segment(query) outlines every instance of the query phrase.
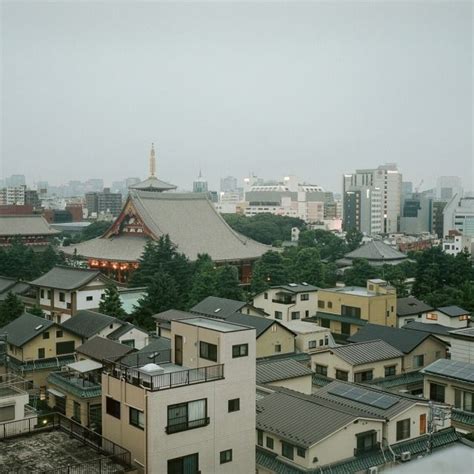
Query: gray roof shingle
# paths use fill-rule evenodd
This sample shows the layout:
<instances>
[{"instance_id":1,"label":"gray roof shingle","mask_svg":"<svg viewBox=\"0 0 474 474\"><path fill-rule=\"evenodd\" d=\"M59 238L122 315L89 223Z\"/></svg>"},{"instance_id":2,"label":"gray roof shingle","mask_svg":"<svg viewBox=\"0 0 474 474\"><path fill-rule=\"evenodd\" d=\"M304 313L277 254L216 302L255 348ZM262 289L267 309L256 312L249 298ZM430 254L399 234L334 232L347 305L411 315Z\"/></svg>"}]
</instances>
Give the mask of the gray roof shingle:
<instances>
[{"instance_id":1,"label":"gray roof shingle","mask_svg":"<svg viewBox=\"0 0 474 474\"><path fill-rule=\"evenodd\" d=\"M470 314L470 312L460 307L455 305L451 305L451 306L438 307L437 310L450 317L457 317L466 315Z\"/></svg>"},{"instance_id":2,"label":"gray roof shingle","mask_svg":"<svg viewBox=\"0 0 474 474\"><path fill-rule=\"evenodd\" d=\"M112 324L118 322L117 318L97 312L89 310L80 310L73 316L61 324L64 328L81 336L87 338L89 338L95 335L103 329Z\"/></svg>"},{"instance_id":3,"label":"gray roof shingle","mask_svg":"<svg viewBox=\"0 0 474 474\"><path fill-rule=\"evenodd\" d=\"M166 191L173 190L177 189L177 186L163 181L154 176L151 176L143 181L133 185L129 186L129 189L149 191Z\"/></svg>"},{"instance_id":4,"label":"gray roof shingle","mask_svg":"<svg viewBox=\"0 0 474 474\"><path fill-rule=\"evenodd\" d=\"M285 327L277 321L270 318L248 315L240 313L234 313L225 318L226 321L247 326L252 327L256 329L256 337L259 337L272 326L275 324L278 325L285 330L295 335L295 333L289 329Z\"/></svg>"},{"instance_id":5,"label":"gray roof shingle","mask_svg":"<svg viewBox=\"0 0 474 474\"><path fill-rule=\"evenodd\" d=\"M196 318L196 314L180 310L170 309L156 314L152 316L160 325L167 327L171 325L171 321L178 320L192 319Z\"/></svg>"},{"instance_id":6,"label":"gray roof shingle","mask_svg":"<svg viewBox=\"0 0 474 474\"><path fill-rule=\"evenodd\" d=\"M25 313L20 316L2 328L0 329L0 333L3 333L7 334L7 342L17 347L20 347L55 324L54 322L25 312Z\"/></svg>"},{"instance_id":7,"label":"gray roof shingle","mask_svg":"<svg viewBox=\"0 0 474 474\"><path fill-rule=\"evenodd\" d=\"M151 362L155 363L170 362L171 360L170 354L171 348L171 340L163 337L153 337L145 347L136 352L130 353L120 360L120 364L132 367L139 367L147 364Z\"/></svg>"},{"instance_id":8,"label":"gray roof shingle","mask_svg":"<svg viewBox=\"0 0 474 474\"><path fill-rule=\"evenodd\" d=\"M272 361L267 360L261 361L257 361L256 370L256 374L257 384L262 384L304 376L312 376L313 374L312 370L306 367L298 361L290 359L282 359L278 360Z\"/></svg>"},{"instance_id":9,"label":"gray roof shingle","mask_svg":"<svg viewBox=\"0 0 474 474\"><path fill-rule=\"evenodd\" d=\"M404 354L389 344L382 340L375 340L349 344L332 348L329 350L350 364L355 365L363 364L401 357L403 357Z\"/></svg>"},{"instance_id":10,"label":"gray roof shingle","mask_svg":"<svg viewBox=\"0 0 474 474\"><path fill-rule=\"evenodd\" d=\"M213 296L209 296L191 308L191 312L197 313L206 316L224 318L232 314L240 311L247 303L243 301L234 300L230 299L217 297Z\"/></svg>"},{"instance_id":11,"label":"gray roof shingle","mask_svg":"<svg viewBox=\"0 0 474 474\"><path fill-rule=\"evenodd\" d=\"M100 278L107 282L109 279L98 270L94 270L61 266L56 266L45 274L31 282L32 285L66 290L74 290L83 287L96 278Z\"/></svg>"},{"instance_id":12,"label":"gray roof shingle","mask_svg":"<svg viewBox=\"0 0 474 474\"><path fill-rule=\"evenodd\" d=\"M59 234L59 231L53 230L42 216L38 215L24 215L20 216L8 215L0 215L0 235L4 236L21 235L25 236L30 235L46 235L51 236Z\"/></svg>"},{"instance_id":13,"label":"gray roof shingle","mask_svg":"<svg viewBox=\"0 0 474 474\"><path fill-rule=\"evenodd\" d=\"M422 331L436 335L445 336L450 336L450 332L453 328L451 327L433 323L425 323L416 321L412 321L402 326L402 329Z\"/></svg>"},{"instance_id":14,"label":"gray roof shingle","mask_svg":"<svg viewBox=\"0 0 474 474\"><path fill-rule=\"evenodd\" d=\"M143 332L146 333L146 331L136 326L129 322L121 321L120 321L122 325L118 328L106 336L110 339L114 340L118 340L118 339L129 331L133 329L135 329Z\"/></svg>"},{"instance_id":15,"label":"gray roof shingle","mask_svg":"<svg viewBox=\"0 0 474 474\"><path fill-rule=\"evenodd\" d=\"M76 352L84 355L90 358L101 362L105 360L115 361L135 350L129 346L104 338L97 336L93 337L80 346L76 348Z\"/></svg>"},{"instance_id":16,"label":"gray roof shingle","mask_svg":"<svg viewBox=\"0 0 474 474\"><path fill-rule=\"evenodd\" d=\"M409 297L397 298L397 316L401 317L406 316L416 315L433 310L434 308L422 301L412 296Z\"/></svg>"}]
</instances>

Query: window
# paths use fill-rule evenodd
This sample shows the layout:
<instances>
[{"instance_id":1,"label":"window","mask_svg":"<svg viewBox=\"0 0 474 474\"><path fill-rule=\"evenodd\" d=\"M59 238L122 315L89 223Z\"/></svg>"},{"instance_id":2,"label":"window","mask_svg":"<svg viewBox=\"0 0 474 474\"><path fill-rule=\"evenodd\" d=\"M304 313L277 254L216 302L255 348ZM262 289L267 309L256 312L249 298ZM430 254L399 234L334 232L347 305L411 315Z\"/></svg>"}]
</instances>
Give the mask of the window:
<instances>
[{"instance_id":1,"label":"window","mask_svg":"<svg viewBox=\"0 0 474 474\"><path fill-rule=\"evenodd\" d=\"M336 373L336 379L346 381L348 381L348 372L346 371L338 370L337 368Z\"/></svg>"},{"instance_id":2,"label":"window","mask_svg":"<svg viewBox=\"0 0 474 474\"><path fill-rule=\"evenodd\" d=\"M348 336L352 333L350 333L351 328L351 324L349 323L343 323L345 322L341 323L341 334L344 335Z\"/></svg>"},{"instance_id":3,"label":"window","mask_svg":"<svg viewBox=\"0 0 474 474\"><path fill-rule=\"evenodd\" d=\"M65 294L64 292L60 292L59 295L59 301L61 302L65 302Z\"/></svg>"},{"instance_id":4,"label":"window","mask_svg":"<svg viewBox=\"0 0 474 474\"><path fill-rule=\"evenodd\" d=\"M375 431L371 430L363 433L356 434L357 444L356 455L369 451L374 450L377 446L377 435Z\"/></svg>"},{"instance_id":5,"label":"window","mask_svg":"<svg viewBox=\"0 0 474 474\"><path fill-rule=\"evenodd\" d=\"M257 430L257 443L259 446L263 446L263 431L261 430Z\"/></svg>"},{"instance_id":6,"label":"window","mask_svg":"<svg viewBox=\"0 0 474 474\"><path fill-rule=\"evenodd\" d=\"M58 338L62 338L63 336L63 331L61 330L57 330L56 333L56 337Z\"/></svg>"},{"instance_id":7,"label":"window","mask_svg":"<svg viewBox=\"0 0 474 474\"><path fill-rule=\"evenodd\" d=\"M195 474L199 472L199 457L198 452L194 454L189 455L182 457L169 460L168 459L167 474Z\"/></svg>"},{"instance_id":8,"label":"window","mask_svg":"<svg viewBox=\"0 0 474 474\"><path fill-rule=\"evenodd\" d=\"M266 439L266 447L273 450L274 448L274 442L273 438L267 436Z\"/></svg>"},{"instance_id":9,"label":"window","mask_svg":"<svg viewBox=\"0 0 474 474\"><path fill-rule=\"evenodd\" d=\"M116 418L120 419L121 414L120 411L121 409L120 402L110 397L106 397L106 413Z\"/></svg>"},{"instance_id":10,"label":"window","mask_svg":"<svg viewBox=\"0 0 474 474\"><path fill-rule=\"evenodd\" d=\"M324 346L324 341L325 340L321 339L319 341L319 346Z\"/></svg>"},{"instance_id":11,"label":"window","mask_svg":"<svg viewBox=\"0 0 474 474\"><path fill-rule=\"evenodd\" d=\"M38 348L38 359L42 359L45 358L45 349L43 348Z\"/></svg>"},{"instance_id":12,"label":"window","mask_svg":"<svg viewBox=\"0 0 474 474\"><path fill-rule=\"evenodd\" d=\"M297 447L297 455L300 457L305 458L306 452L307 451L303 448L299 447Z\"/></svg>"},{"instance_id":13,"label":"window","mask_svg":"<svg viewBox=\"0 0 474 474\"><path fill-rule=\"evenodd\" d=\"M438 315L435 313L429 313L426 315L426 319L429 320L438 320Z\"/></svg>"},{"instance_id":14,"label":"window","mask_svg":"<svg viewBox=\"0 0 474 474\"><path fill-rule=\"evenodd\" d=\"M45 295L44 289L41 289L40 292L40 298L43 299L44 299L44 295Z\"/></svg>"},{"instance_id":15,"label":"window","mask_svg":"<svg viewBox=\"0 0 474 474\"><path fill-rule=\"evenodd\" d=\"M317 341L315 340L310 340L312 341L308 341L308 347L309 349L313 349L317 347Z\"/></svg>"},{"instance_id":16,"label":"window","mask_svg":"<svg viewBox=\"0 0 474 474\"><path fill-rule=\"evenodd\" d=\"M275 352L276 353L280 353L281 351L281 344L275 344L274 348Z\"/></svg>"},{"instance_id":17,"label":"window","mask_svg":"<svg viewBox=\"0 0 474 474\"><path fill-rule=\"evenodd\" d=\"M469 316L467 315L462 315L460 316L459 317L459 321L465 321L469 320Z\"/></svg>"},{"instance_id":18,"label":"window","mask_svg":"<svg viewBox=\"0 0 474 474\"><path fill-rule=\"evenodd\" d=\"M232 449L227 449L229 450L221 451L220 454L220 464L222 464L227 463L232 461Z\"/></svg>"},{"instance_id":19,"label":"window","mask_svg":"<svg viewBox=\"0 0 474 474\"><path fill-rule=\"evenodd\" d=\"M81 406L79 402L73 401L73 419L79 423L81 423Z\"/></svg>"},{"instance_id":20,"label":"window","mask_svg":"<svg viewBox=\"0 0 474 474\"><path fill-rule=\"evenodd\" d=\"M93 296L87 296L86 299L86 301L92 301L93 300Z\"/></svg>"},{"instance_id":21,"label":"window","mask_svg":"<svg viewBox=\"0 0 474 474\"><path fill-rule=\"evenodd\" d=\"M329 319L325 319L321 318L320 320L320 324L322 327L330 329L330 321Z\"/></svg>"},{"instance_id":22,"label":"window","mask_svg":"<svg viewBox=\"0 0 474 474\"><path fill-rule=\"evenodd\" d=\"M67 341L65 342L57 342L56 345L56 355L61 355L74 353L75 349L75 342L73 341Z\"/></svg>"},{"instance_id":23,"label":"window","mask_svg":"<svg viewBox=\"0 0 474 474\"><path fill-rule=\"evenodd\" d=\"M235 358L248 356L248 344L241 344L239 345L233 345L232 348L232 357Z\"/></svg>"},{"instance_id":24,"label":"window","mask_svg":"<svg viewBox=\"0 0 474 474\"><path fill-rule=\"evenodd\" d=\"M291 312L291 319L294 320L300 319L300 312L298 311L293 311L295 312Z\"/></svg>"},{"instance_id":25,"label":"window","mask_svg":"<svg viewBox=\"0 0 474 474\"><path fill-rule=\"evenodd\" d=\"M403 440L409 438L410 436L410 426L411 422L410 418L409 418L397 422L396 429L396 437L397 441Z\"/></svg>"},{"instance_id":26,"label":"window","mask_svg":"<svg viewBox=\"0 0 474 474\"><path fill-rule=\"evenodd\" d=\"M333 303L330 301L329 300L327 307L330 309L334 308L333 307Z\"/></svg>"},{"instance_id":27,"label":"window","mask_svg":"<svg viewBox=\"0 0 474 474\"><path fill-rule=\"evenodd\" d=\"M283 441L282 442L282 456L292 460L294 459L294 446L290 444Z\"/></svg>"},{"instance_id":28,"label":"window","mask_svg":"<svg viewBox=\"0 0 474 474\"><path fill-rule=\"evenodd\" d=\"M324 309L325 307L325 301L321 300L318 300L318 308L320 308Z\"/></svg>"},{"instance_id":29,"label":"window","mask_svg":"<svg viewBox=\"0 0 474 474\"><path fill-rule=\"evenodd\" d=\"M168 421L166 431L169 434L205 426L209 424L209 419L207 416L207 398L193 401L168 406Z\"/></svg>"},{"instance_id":30,"label":"window","mask_svg":"<svg viewBox=\"0 0 474 474\"><path fill-rule=\"evenodd\" d=\"M42 337L44 339L49 339L50 336L49 331L45 331L47 332L43 332Z\"/></svg>"},{"instance_id":31,"label":"window","mask_svg":"<svg viewBox=\"0 0 474 474\"><path fill-rule=\"evenodd\" d=\"M0 422L5 422L10 421L15 419L15 406L13 403L12 405L4 406L0 407Z\"/></svg>"},{"instance_id":32,"label":"window","mask_svg":"<svg viewBox=\"0 0 474 474\"><path fill-rule=\"evenodd\" d=\"M417 355L413 356L413 364L415 368L423 367L424 365L424 356L423 354L421 355Z\"/></svg>"},{"instance_id":33,"label":"window","mask_svg":"<svg viewBox=\"0 0 474 474\"><path fill-rule=\"evenodd\" d=\"M386 366L385 369L385 377L387 377L392 376L396 374L396 365L391 365L393 366Z\"/></svg>"},{"instance_id":34,"label":"window","mask_svg":"<svg viewBox=\"0 0 474 474\"><path fill-rule=\"evenodd\" d=\"M354 381L358 383L372 380L373 378L373 370L369 370L367 371L359 372L354 374Z\"/></svg>"},{"instance_id":35,"label":"window","mask_svg":"<svg viewBox=\"0 0 474 474\"><path fill-rule=\"evenodd\" d=\"M217 345L216 345L201 341L200 344L200 357L209 360L216 362L217 362Z\"/></svg>"},{"instance_id":36,"label":"window","mask_svg":"<svg viewBox=\"0 0 474 474\"><path fill-rule=\"evenodd\" d=\"M463 391L463 410L466 411L470 412L474 412L474 393L465 391L464 393Z\"/></svg>"},{"instance_id":37,"label":"window","mask_svg":"<svg viewBox=\"0 0 474 474\"><path fill-rule=\"evenodd\" d=\"M132 407L129 407L129 424L138 428L143 429L144 429L144 413L141 411Z\"/></svg>"},{"instance_id":38,"label":"window","mask_svg":"<svg viewBox=\"0 0 474 474\"><path fill-rule=\"evenodd\" d=\"M434 383L430 383L430 398L431 400L444 403L445 401L445 386Z\"/></svg>"},{"instance_id":39,"label":"window","mask_svg":"<svg viewBox=\"0 0 474 474\"><path fill-rule=\"evenodd\" d=\"M282 320L282 312L280 311L275 311L275 319Z\"/></svg>"},{"instance_id":40,"label":"window","mask_svg":"<svg viewBox=\"0 0 474 474\"><path fill-rule=\"evenodd\" d=\"M327 366L322 365L318 364L316 364L315 367L315 373L318 374L325 376L327 376L327 370L328 370Z\"/></svg>"},{"instance_id":41,"label":"window","mask_svg":"<svg viewBox=\"0 0 474 474\"><path fill-rule=\"evenodd\" d=\"M309 294L307 294L303 293L302 295L301 293L300 300L303 301L308 301L309 299Z\"/></svg>"},{"instance_id":42,"label":"window","mask_svg":"<svg viewBox=\"0 0 474 474\"><path fill-rule=\"evenodd\" d=\"M345 316L352 317L360 319L361 315L361 309L358 307L354 307L345 305L341 305L341 316Z\"/></svg>"},{"instance_id":43,"label":"window","mask_svg":"<svg viewBox=\"0 0 474 474\"><path fill-rule=\"evenodd\" d=\"M52 292L51 290L47 290L47 299L50 300L52 299Z\"/></svg>"},{"instance_id":44,"label":"window","mask_svg":"<svg viewBox=\"0 0 474 474\"><path fill-rule=\"evenodd\" d=\"M267 300L268 298L268 294L266 291L264 294L264 299Z\"/></svg>"},{"instance_id":45,"label":"window","mask_svg":"<svg viewBox=\"0 0 474 474\"><path fill-rule=\"evenodd\" d=\"M238 398L234 399L228 400L228 412L232 412L239 411L240 409L240 400L241 399Z\"/></svg>"}]
</instances>

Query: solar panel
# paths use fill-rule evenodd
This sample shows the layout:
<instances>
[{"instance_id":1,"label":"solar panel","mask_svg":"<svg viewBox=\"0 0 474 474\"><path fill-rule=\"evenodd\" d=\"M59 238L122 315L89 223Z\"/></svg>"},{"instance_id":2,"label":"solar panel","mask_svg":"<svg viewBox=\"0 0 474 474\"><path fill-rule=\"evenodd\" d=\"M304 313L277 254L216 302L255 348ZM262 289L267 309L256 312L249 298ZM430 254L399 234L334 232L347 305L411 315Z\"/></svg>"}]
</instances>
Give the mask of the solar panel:
<instances>
[{"instance_id":1,"label":"solar panel","mask_svg":"<svg viewBox=\"0 0 474 474\"><path fill-rule=\"evenodd\" d=\"M471 382L474 382L474 364L464 362L447 360L448 359L440 359L424 370L426 370L429 373L444 375L448 377L456 378L464 380Z\"/></svg>"},{"instance_id":2,"label":"solar panel","mask_svg":"<svg viewBox=\"0 0 474 474\"><path fill-rule=\"evenodd\" d=\"M328 393L334 395L350 400L358 402L381 409L387 409L394 405L398 402L398 399L394 397L382 394L358 387L352 387L345 385L336 385L336 386L328 390Z\"/></svg>"}]
</instances>

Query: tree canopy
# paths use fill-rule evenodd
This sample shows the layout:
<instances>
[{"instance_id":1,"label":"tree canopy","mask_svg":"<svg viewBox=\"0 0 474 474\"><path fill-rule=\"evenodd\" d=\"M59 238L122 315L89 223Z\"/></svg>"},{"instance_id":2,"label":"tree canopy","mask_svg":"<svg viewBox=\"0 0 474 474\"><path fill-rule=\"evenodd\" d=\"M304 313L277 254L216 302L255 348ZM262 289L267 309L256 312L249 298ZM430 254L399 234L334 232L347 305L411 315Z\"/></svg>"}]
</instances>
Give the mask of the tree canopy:
<instances>
[{"instance_id":1,"label":"tree canopy","mask_svg":"<svg viewBox=\"0 0 474 474\"><path fill-rule=\"evenodd\" d=\"M107 286L99 304L99 312L121 319L125 319L126 313L123 308L119 293L115 285L111 284L112 285Z\"/></svg>"},{"instance_id":2,"label":"tree canopy","mask_svg":"<svg viewBox=\"0 0 474 474\"><path fill-rule=\"evenodd\" d=\"M5 300L0 303L0 327L4 326L23 314L24 309L24 305L20 298L11 292L8 292L5 298Z\"/></svg>"}]
</instances>

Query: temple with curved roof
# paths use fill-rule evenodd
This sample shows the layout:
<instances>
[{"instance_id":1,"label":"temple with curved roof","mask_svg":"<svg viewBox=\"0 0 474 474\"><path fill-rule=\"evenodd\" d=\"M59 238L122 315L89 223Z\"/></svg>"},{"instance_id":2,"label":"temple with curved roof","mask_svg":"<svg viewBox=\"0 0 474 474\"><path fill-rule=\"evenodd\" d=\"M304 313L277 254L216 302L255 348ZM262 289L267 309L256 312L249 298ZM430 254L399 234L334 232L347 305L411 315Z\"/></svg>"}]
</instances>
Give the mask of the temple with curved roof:
<instances>
[{"instance_id":1,"label":"temple with curved roof","mask_svg":"<svg viewBox=\"0 0 474 474\"><path fill-rule=\"evenodd\" d=\"M407 255L388 245L381 241L377 241L373 240L365 243L358 248L346 254L343 258L336 261L337 265L343 267L352 265L353 261L357 259L363 259L368 261L371 265L378 266L387 264L390 265L396 265L405 261L408 259Z\"/></svg>"}]
</instances>

